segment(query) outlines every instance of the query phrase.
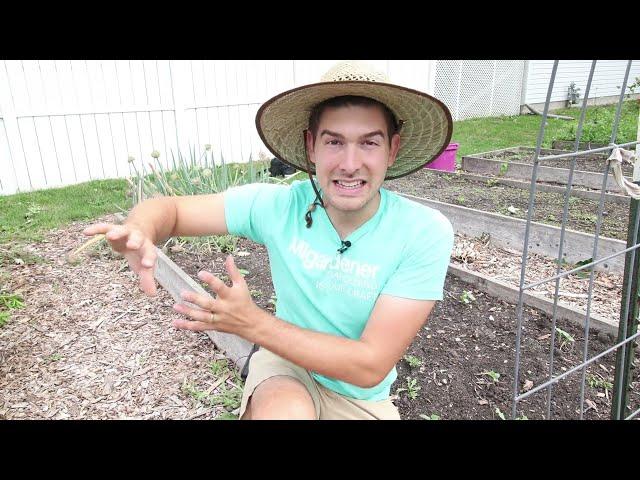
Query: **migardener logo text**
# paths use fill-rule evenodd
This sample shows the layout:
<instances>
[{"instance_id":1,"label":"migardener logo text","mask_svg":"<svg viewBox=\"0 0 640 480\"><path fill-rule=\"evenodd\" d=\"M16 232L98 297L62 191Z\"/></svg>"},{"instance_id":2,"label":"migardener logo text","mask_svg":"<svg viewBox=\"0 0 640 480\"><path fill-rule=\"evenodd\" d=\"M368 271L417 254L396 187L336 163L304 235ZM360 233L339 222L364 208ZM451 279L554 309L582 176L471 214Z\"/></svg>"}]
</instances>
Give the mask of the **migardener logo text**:
<instances>
[{"instance_id":1,"label":"migardener logo text","mask_svg":"<svg viewBox=\"0 0 640 480\"><path fill-rule=\"evenodd\" d=\"M289 251L301 259L303 268L307 270L327 270L327 275L315 285L318 290L345 294L358 299L370 301L375 299L378 294L378 284L376 277L380 266L349 259L342 255L331 256L316 252L304 241L294 238L289 245Z\"/></svg>"}]
</instances>

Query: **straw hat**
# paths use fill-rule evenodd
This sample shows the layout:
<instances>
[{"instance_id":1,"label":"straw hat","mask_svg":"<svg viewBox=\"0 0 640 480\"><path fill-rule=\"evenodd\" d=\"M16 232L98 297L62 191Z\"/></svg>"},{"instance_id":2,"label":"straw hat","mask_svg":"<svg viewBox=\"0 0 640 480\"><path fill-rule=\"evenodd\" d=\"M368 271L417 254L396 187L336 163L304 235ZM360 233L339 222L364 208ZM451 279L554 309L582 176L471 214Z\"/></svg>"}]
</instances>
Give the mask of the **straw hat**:
<instances>
[{"instance_id":1,"label":"straw hat","mask_svg":"<svg viewBox=\"0 0 640 480\"><path fill-rule=\"evenodd\" d=\"M412 173L437 158L448 145L452 132L452 117L447 107L439 100L423 92L391 84L384 73L376 71L369 65L359 62L350 61L337 64L321 77L320 82L288 90L266 101L257 112L256 121L257 130L263 142L276 157L300 170L314 174L315 167L310 163L311 173L307 166L303 131L307 129L310 112L315 105L330 98L348 95L362 96L374 99L386 105L399 121L403 122L400 132L400 146L395 163L387 171L385 179L393 179Z\"/></svg>"}]
</instances>

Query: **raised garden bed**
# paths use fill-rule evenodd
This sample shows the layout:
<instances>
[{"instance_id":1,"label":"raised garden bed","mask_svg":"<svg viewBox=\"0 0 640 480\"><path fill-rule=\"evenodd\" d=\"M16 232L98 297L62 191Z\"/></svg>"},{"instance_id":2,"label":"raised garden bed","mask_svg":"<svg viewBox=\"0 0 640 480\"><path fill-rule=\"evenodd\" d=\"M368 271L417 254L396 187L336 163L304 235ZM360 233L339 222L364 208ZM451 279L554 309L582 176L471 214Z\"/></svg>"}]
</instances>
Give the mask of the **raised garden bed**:
<instances>
[{"instance_id":1,"label":"raised garden bed","mask_svg":"<svg viewBox=\"0 0 640 480\"><path fill-rule=\"evenodd\" d=\"M504 178L500 176L490 175L479 175L458 170L454 173L460 178L483 183L490 185L504 185L530 191L531 186L531 182L527 181ZM601 193L594 189L585 189L572 186L570 193L571 197L585 198L599 202ZM536 191L541 192L548 192L560 194L564 197L566 190L566 186L556 185L543 182L536 182ZM605 202L614 202L623 205L629 205L630 201L630 197L625 195L610 193L605 193ZM449 172L437 171L443 174L449 174Z\"/></svg>"},{"instance_id":2,"label":"raised garden bed","mask_svg":"<svg viewBox=\"0 0 640 480\"><path fill-rule=\"evenodd\" d=\"M462 157L462 169L466 172L499 176L520 180L531 180L533 171L533 160L535 149L528 147L516 147L477 154ZM596 189L602 189L603 176L606 166L605 162L606 156L599 154L590 154L576 157L576 165L574 170L572 184L577 187ZM566 185L569 178L571 158L561 158L548 160L540 159L537 171L537 181L562 185ZM621 192L620 188L615 181L612 174L608 174L606 190L613 192ZM541 155L563 154L568 152L562 150L541 150ZM623 174L629 178L632 174L632 167L623 164Z\"/></svg>"},{"instance_id":3,"label":"raised garden bed","mask_svg":"<svg viewBox=\"0 0 640 480\"><path fill-rule=\"evenodd\" d=\"M473 285L477 288L512 303L518 303L522 255L520 251L495 246L481 238L473 238L457 233L449 269L449 273ZM621 305L622 275L600 271L596 271L594 277L590 316L590 328L613 334L617 333ZM565 319L583 328L585 325L590 273L581 272L563 278L560 282L558 294L559 298L556 309L557 318ZM554 308L555 281L541 284L524 292L524 304L538 309L552 317ZM557 262L541 255L529 254L527 260L525 279L526 284L554 276L557 272ZM566 271L571 267L567 265L561 267L560 272Z\"/></svg>"},{"instance_id":4,"label":"raised garden bed","mask_svg":"<svg viewBox=\"0 0 640 480\"><path fill-rule=\"evenodd\" d=\"M496 160L529 164L533 164L535 148L519 146L517 147L471 155L474 157ZM606 160L610 154L607 153L591 153L578 155L575 159L575 170L603 173L606 166ZM569 169L573 159L571 157L556 159L539 159L539 165L542 166ZM566 150L560 149L541 149L540 156L558 155L570 153ZM622 167L623 173L630 176L633 172L632 166L625 164Z\"/></svg>"},{"instance_id":5,"label":"raised garden bed","mask_svg":"<svg viewBox=\"0 0 640 480\"><path fill-rule=\"evenodd\" d=\"M496 187L507 191L494 197L482 193L488 188L486 184L474 182L476 186L475 190L468 185L454 185L447 179L454 179L456 175L441 175L425 171L414 174L411 180L406 177L388 182L385 187L403 192L417 192L420 196L404 193L407 197L441 211L452 223L456 232L474 237L487 236L493 245L514 250L521 250L524 244L524 236L526 229L526 221L521 218L515 218L515 214L528 207L528 192L521 189L503 186ZM553 260L557 259L561 231L560 227L532 221L529 236L529 253L537 253ZM566 229L564 238L563 261L572 265L593 256L594 235L587 233ZM609 256L624 250L627 244L624 240L601 236L598 245L598 258ZM596 270L603 270L621 274L624 267L624 256L618 255L595 266ZM454 198L458 199L458 204L462 200L476 206L487 203L485 211L430 199L430 195L438 197L443 192L453 193ZM495 208L506 196L507 192L522 197L520 207L514 206L512 201L503 205L505 214L488 211ZM587 200L574 198L574 202ZM613 203L616 207L625 208L624 206ZM595 213L592 218L595 226ZM451 200L445 195L444 200ZM540 195L551 195L545 192ZM461 193L456 197L456 191Z\"/></svg>"},{"instance_id":6,"label":"raised garden bed","mask_svg":"<svg viewBox=\"0 0 640 480\"><path fill-rule=\"evenodd\" d=\"M481 181L454 174L445 174L424 169L409 176L385 182L384 188L432 200L504 215L514 218L526 219L530 192L521 188L500 184L489 179ZM578 197L569 199L568 223L566 228L590 234L594 233L597 219L598 201ZM564 201L564 194L559 192L541 192L536 192L533 221L555 226L561 226ZM630 207L608 199L605 203L600 235L604 237L625 240Z\"/></svg>"}]
</instances>

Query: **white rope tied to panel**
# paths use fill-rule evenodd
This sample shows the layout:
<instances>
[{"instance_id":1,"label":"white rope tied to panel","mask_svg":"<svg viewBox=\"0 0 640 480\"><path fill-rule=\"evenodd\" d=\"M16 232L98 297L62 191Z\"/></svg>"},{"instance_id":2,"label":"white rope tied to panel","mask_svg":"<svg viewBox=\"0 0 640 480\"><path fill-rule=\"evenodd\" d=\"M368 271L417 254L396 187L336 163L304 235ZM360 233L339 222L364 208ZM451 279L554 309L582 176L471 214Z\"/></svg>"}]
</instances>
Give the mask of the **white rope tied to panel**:
<instances>
[{"instance_id":1,"label":"white rope tied to panel","mask_svg":"<svg viewBox=\"0 0 640 480\"><path fill-rule=\"evenodd\" d=\"M622 164L627 163L635 166L635 163L638 162L638 158L633 151L623 149L618 147L613 149L607 161L613 172L614 177L617 183L623 191L636 200L640 200L640 186L632 182L625 178L622 172ZM634 167L634 175L636 169Z\"/></svg>"}]
</instances>

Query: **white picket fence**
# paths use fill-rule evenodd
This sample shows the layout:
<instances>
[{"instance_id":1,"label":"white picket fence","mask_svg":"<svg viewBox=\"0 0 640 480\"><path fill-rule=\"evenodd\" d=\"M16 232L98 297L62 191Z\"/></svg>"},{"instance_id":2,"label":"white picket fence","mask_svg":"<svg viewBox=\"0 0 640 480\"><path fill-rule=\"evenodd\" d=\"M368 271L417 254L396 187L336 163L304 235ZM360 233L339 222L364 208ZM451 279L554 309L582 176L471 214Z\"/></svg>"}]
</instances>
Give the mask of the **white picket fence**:
<instances>
[{"instance_id":1,"label":"white picket fence","mask_svg":"<svg viewBox=\"0 0 640 480\"><path fill-rule=\"evenodd\" d=\"M0 68L0 193L5 194L86 181L91 179L122 177L131 174L130 155L139 163L152 161L151 151L158 150L163 165L168 166L179 148L186 155L190 147L200 151L209 143L218 160L223 153L227 161L248 161L250 154L255 158L260 150L267 152L254 129L254 117L261 102L276 92L293 86L291 62L283 61L258 62L148 61L75 61L4 61Z\"/></svg>"}]
</instances>

